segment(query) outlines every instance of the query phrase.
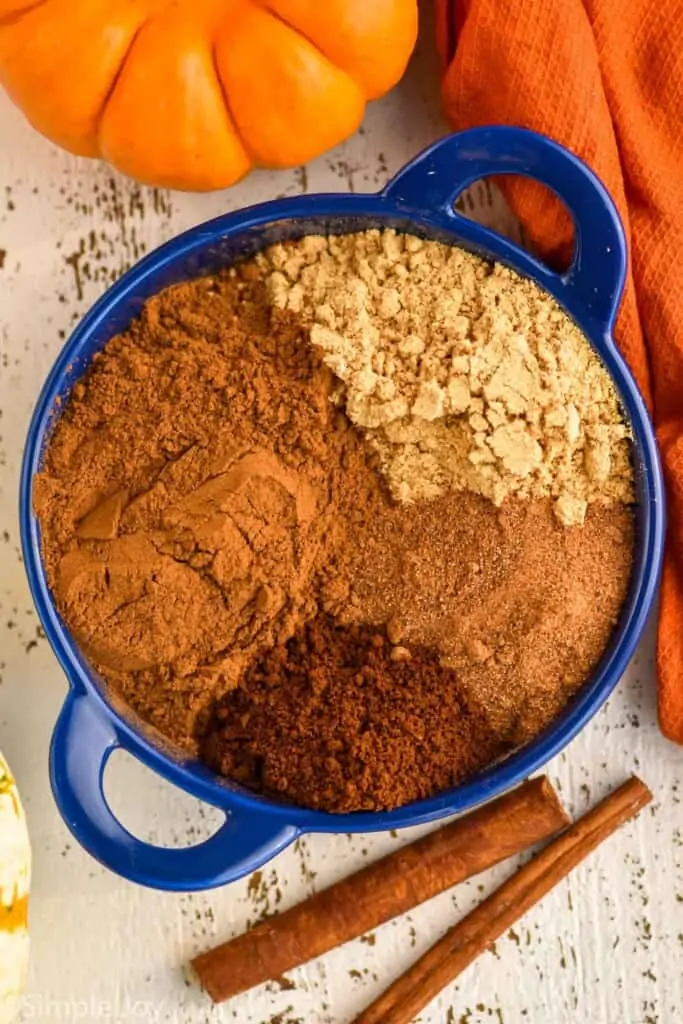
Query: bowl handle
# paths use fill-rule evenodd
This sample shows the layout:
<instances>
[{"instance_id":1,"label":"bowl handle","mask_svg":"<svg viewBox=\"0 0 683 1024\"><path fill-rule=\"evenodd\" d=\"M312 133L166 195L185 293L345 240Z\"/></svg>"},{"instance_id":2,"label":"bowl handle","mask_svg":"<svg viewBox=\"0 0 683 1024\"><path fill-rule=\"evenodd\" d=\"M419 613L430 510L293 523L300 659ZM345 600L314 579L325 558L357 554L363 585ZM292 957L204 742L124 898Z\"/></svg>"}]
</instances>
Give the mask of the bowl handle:
<instances>
[{"instance_id":1,"label":"bowl handle","mask_svg":"<svg viewBox=\"0 0 683 1024\"><path fill-rule=\"evenodd\" d=\"M53 734L50 756L51 781L57 804L66 824L81 845L107 868L132 881L158 889L181 891L193 891L223 885L255 870L297 837L298 829L273 818L240 808L227 811L225 822L214 835L199 845L180 849L155 847L136 838L123 827L112 813L103 790L104 768L114 749L126 747L112 723L85 694L70 691L61 712Z\"/></svg>"},{"instance_id":2,"label":"bowl handle","mask_svg":"<svg viewBox=\"0 0 683 1024\"><path fill-rule=\"evenodd\" d=\"M613 200L597 176L571 152L547 137L529 130L507 126L491 126L468 130L447 136L424 151L395 176L383 192L393 204L426 219L434 220L434 215L451 230L458 224L457 231L466 238L470 233L465 226L471 223L454 209L453 204L463 190L481 178L505 174L523 175L545 184L563 201L572 216L575 232L575 250L571 265L564 275L556 274L511 243L504 242L503 247L518 264L532 263L535 276L558 285L558 277L567 291L580 303L585 313L601 331L611 331L624 287L626 267L626 244L623 226ZM477 224L477 237L495 234ZM497 248L501 248L501 237L496 235Z\"/></svg>"}]
</instances>

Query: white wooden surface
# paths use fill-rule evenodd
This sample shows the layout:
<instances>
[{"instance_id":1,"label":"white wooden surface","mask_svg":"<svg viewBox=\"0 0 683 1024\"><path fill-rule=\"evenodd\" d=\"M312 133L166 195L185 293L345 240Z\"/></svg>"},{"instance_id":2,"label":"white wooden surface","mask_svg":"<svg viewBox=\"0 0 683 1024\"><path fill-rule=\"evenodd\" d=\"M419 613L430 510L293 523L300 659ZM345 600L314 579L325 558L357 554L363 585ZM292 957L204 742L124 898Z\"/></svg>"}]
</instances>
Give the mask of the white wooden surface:
<instances>
[{"instance_id":1,"label":"white wooden surface","mask_svg":"<svg viewBox=\"0 0 683 1024\"><path fill-rule=\"evenodd\" d=\"M344 1024L514 866L507 864L293 974L291 989L271 984L217 1009L184 975L183 965L192 954L238 931L273 908L285 906L407 839L408 835L305 838L251 880L202 895L168 895L136 888L103 870L74 844L54 808L46 774L50 731L65 691L63 677L37 626L21 564L16 513L18 473L24 435L36 393L66 334L104 287L141 254L192 224L245 204L303 190L374 190L420 148L445 131L438 112L436 68L429 31L401 87L369 111L363 130L347 144L303 170L281 174L259 173L229 192L200 196L142 190L101 165L70 158L33 134L16 111L0 96L0 383L0 744L15 772L29 817L35 860L32 907L32 968L22 1014L24 1020L267 1024ZM683 1019L683 752L660 738L655 723L651 641L645 643L611 703L548 770L571 810L577 814L634 770L655 790L655 804L582 867L423 1014L423 1024L675 1024ZM120 756L109 776L110 795L124 822L144 838L183 844L210 833L214 815Z\"/></svg>"}]
</instances>

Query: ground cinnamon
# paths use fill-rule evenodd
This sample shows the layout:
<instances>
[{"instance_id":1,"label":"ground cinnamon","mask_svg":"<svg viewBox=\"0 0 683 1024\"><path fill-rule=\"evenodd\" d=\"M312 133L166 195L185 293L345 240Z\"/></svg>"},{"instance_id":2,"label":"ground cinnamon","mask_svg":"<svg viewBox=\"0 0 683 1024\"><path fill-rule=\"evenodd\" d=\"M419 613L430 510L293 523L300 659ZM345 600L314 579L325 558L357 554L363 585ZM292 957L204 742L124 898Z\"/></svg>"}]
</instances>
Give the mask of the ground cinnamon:
<instances>
[{"instance_id":1,"label":"ground cinnamon","mask_svg":"<svg viewBox=\"0 0 683 1024\"><path fill-rule=\"evenodd\" d=\"M288 636L317 610L315 567L334 560L333 552L346 546L347 519L335 515L342 476L345 494L362 508L383 485L373 468L374 456L329 400L333 379L293 316L269 310L260 281L247 266L238 275L227 273L172 287L149 301L128 331L108 343L76 387L54 431L43 469L34 482L34 506L40 518L47 575L59 608L88 658L125 702L172 741L193 751L196 732L215 699L236 684L244 666L258 651Z\"/></svg>"},{"instance_id":2,"label":"ground cinnamon","mask_svg":"<svg viewBox=\"0 0 683 1024\"><path fill-rule=\"evenodd\" d=\"M431 897L548 837L569 821L548 779L541 776L384 857L290 909L257 925L251 930L197 957L192 963L200 981L215 1003L221 1002L267 980L280 977L291 970L413 908Z\"/></svg>"}]
</instances>

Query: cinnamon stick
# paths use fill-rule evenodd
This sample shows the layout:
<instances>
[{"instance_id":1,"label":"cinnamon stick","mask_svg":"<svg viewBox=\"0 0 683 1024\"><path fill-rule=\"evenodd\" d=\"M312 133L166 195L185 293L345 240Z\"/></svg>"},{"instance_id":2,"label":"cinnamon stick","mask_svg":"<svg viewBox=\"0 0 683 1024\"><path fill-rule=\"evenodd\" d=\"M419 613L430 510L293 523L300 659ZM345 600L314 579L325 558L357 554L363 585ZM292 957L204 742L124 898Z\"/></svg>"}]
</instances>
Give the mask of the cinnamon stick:
<instances>
[{"instance_id":1,"label":"cinnamon stick","mask_svg":"<svg viewBox=\"0 0 683 1024\"><path fill-rule=\"evenodd\" d=\"M539 853L454 927L355 1020L353 1024L407 1024L470 964L546 894L603 841L650 802L652 794L642 781L633 777L611 794Z\"/></svg>"},{"instance_id":2,"label":"cinnamon stick","mask_svg":"<svg viewBox=\"0 0 683 1024\"><path fill-rule=\"evenodd\" d=\"M522 786L385 857L244 934L197 957L191 965L214 1002L223 1001L267 980L273 979L407 911L435 895L559 831L569 820L548 780L542 777L526 782Z\"/></svg>"}]
</instances>

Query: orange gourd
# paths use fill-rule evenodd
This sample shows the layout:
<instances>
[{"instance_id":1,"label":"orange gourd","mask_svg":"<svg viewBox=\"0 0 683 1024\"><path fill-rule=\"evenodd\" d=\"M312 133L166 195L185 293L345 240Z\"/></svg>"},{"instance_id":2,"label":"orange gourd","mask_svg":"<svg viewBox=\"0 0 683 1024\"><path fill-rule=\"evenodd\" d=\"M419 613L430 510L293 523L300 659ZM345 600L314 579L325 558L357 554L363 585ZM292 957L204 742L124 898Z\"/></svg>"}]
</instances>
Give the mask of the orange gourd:
<instances>
[{"instance_id":1,"label":"orange gourd","mask_svg":"<svg viewBox=\"0 0 683 1024\"><path fill-rule=\"evenodd\" d=\"M300 165L348 137L359 126L367 101L384 93L400 78L416 40L417 0L0 0L0 83L36 129L67 150L80 155L104 158L123 172L144 183L190 190L208 190L232 185L255 166L282 168Z\"/></svg>"}]
</instances>

